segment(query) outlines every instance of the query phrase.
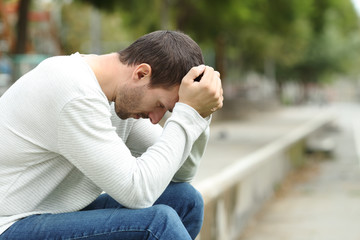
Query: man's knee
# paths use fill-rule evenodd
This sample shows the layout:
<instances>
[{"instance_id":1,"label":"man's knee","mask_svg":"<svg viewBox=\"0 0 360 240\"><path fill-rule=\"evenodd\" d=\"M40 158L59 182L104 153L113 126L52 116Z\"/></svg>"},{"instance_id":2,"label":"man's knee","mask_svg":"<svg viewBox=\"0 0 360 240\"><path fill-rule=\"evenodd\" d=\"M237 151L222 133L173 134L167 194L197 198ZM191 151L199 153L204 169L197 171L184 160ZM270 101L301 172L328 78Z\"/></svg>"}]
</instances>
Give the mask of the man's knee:
<instances>
[{"instance_id":1,"label":"man's knee","mask_svg":"<svg viewBox=\"0 0 360 240\"><path fill-rule=\"evenodd\" d=\"M162 239L168 237L168 239L190 239L187 231L180 218L175 210L169 206L161 204L152 206L154 216L152 226L155 226L153 230L149 229L158 237Z\"/></svg>"},{"instance_id":2,"label":"man's knee","mask_svg":"<svg viewBox=\"0 0 360 240\"><path fill-rule=\"evenodd\" d=\"M190 208L191 207L202 208L204 207L204 201L202 196L200 192L194 188L191 184L187 183L175 183L178 185L176 190L178 199L184 204L188 204Z\"/></svg>"},{"instance_id":3,"label":"man's knee","mask_svg":"<svg viewBox=\"0 0 360 240\"><path fill-rule=\"evenodd\" d=\"M193 239L197 236L201 229L204 215L204 202L202 196L199 191L197 191L194 187L187 183L180 183L172 190L176 190L175 196L177 199L177 210L180 217L184 225L189 233Z\"/></svg>"},{"instance_id":4,"label":"man's knee","mask_svg":"<svg viewBox=\"0 0 360 240\"><path fill-rule=\"evenodd\" d=\"M163 219L166 221L173 221L178 219L179 217L175 210L167 205L159 204L160 205L156 205L152 206L154 213L155 217L159 217L159 219Z\"/></svg>"}]
</instances>

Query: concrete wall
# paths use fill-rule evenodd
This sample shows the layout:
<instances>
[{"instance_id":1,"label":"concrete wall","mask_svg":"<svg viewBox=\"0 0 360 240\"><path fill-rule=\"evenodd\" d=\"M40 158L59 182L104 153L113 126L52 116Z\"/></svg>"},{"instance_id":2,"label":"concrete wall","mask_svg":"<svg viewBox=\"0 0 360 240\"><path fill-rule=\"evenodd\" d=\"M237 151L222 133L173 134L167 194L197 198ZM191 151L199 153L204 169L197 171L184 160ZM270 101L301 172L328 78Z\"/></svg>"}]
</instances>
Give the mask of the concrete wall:
<instances>
[{"instance_id":1,"label":"concrete wall","mask_svg":"<svg viewBox=\"0 0 360 240\"><path fill-rule=\"evenodd\" d=\"M291 170L295 169L303 164L306 159L305 155L307 138L334 120L333 114L320 114L304 124L269 144L238 161L216 175L199 182L196 186L203 195L205 203L205 216L203 228L198 239L203 240L227 240L238 239L247 223L272 195Z\"/></svg>"}]
</instances>

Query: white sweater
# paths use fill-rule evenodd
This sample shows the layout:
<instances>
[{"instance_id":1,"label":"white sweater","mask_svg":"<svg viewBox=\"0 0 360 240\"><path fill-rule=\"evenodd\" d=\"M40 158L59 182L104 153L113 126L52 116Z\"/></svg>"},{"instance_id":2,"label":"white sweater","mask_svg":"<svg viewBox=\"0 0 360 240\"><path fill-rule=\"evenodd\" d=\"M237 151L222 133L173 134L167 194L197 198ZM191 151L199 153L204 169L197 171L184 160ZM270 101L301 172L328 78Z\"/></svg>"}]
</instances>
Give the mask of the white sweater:
<instances>
[{"instance_id":1,"label":"white sweater","mask_svg":"<svg viewBox=\"0 0 360 240\"><path fill-rule=\"evenodd\" d=\"M152 205L165 189L171 180L178 181L190 181L195 174L208 139L210 120L202 118L194 109L185 104L177 103L174 108L172 116L167 120L163 129L158 125L153 125L146 119L136 120L132 119L122 120L117 117L102 91L94 74L79 53L68 56L62 56L49 58L18 80L0 99L0 234L20 218L39 213L60 213L80 210L95 200L103 190L123 205L130 208L144 208Z\"/></svg>"}]
</instances>

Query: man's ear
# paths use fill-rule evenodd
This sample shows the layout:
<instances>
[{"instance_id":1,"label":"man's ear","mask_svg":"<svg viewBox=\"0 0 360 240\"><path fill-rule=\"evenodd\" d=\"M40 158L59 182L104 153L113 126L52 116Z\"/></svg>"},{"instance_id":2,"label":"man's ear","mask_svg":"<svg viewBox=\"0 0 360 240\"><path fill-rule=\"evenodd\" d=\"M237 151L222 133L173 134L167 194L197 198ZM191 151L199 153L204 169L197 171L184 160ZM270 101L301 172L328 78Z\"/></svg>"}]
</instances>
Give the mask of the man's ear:
<instances>
[{"instance_id":1,"label":"man's ear","mask_svg":"<svg viewBox=\"0 0 360 240\"><path fill-rule=\"evenodd\" d=\"M150 80L152 70L150 65L146 63L140 63L135 69L133 74L133 78L137 80L147 79Z\"/></svg>"}]
</instances>

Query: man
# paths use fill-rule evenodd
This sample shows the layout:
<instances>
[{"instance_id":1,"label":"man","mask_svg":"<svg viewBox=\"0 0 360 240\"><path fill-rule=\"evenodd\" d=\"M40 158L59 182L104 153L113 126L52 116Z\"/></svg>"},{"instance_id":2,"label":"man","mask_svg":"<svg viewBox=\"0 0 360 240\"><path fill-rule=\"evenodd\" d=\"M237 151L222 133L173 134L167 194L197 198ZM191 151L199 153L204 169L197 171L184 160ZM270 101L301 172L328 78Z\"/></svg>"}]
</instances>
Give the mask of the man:
<instances>
[{"instance_id":1,"label":"man","mask_svg":"<svg viewBox=\"0 0 360 240\"><path fill-rule=\"evenodd\" d=\"M222 87L219 73L204 65L201 51L197 44L185 34L169 31L157 31L141 37L127 48L117 53L96 56L76 54L49 58L18 80L0 99L0 239L177 239L194 239L201 229L203 214L203 202L199 193L188 183L194 176L207 142L211 113L222 107ZM172 112L163 129L157 124L168 110ZM193 80L203 74L200 81Z\"/></svg>"}]
</instances>

